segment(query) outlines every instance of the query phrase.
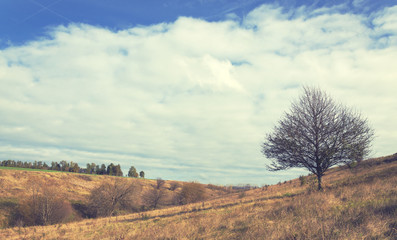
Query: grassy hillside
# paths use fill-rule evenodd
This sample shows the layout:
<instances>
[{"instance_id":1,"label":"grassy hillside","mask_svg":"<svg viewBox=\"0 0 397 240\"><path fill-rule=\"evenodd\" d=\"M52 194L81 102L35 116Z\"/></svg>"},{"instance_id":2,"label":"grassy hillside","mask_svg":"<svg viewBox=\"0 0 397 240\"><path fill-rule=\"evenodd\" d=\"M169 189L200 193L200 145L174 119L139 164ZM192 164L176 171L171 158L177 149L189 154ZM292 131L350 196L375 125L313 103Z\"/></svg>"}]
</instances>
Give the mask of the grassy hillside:
<instances>
[{"instance_id":1,"label":"grassy hillside","mask_svg":"<svg viewBox=\"0 0 397 240\"><path fill-rule=\"evenodd\" d=\"M231 194L227 196L199 203L115 217L85 220L78 222L41 227L15 228L0 230L0 239L397 239L397 154L392 156L364 161L358 166L352 169L342 167L331 169L324 178L325 188L324 192L317 192L314 180L311 176L264 188L252 190L242 193Z\"/></svg>"},{"instance_id":2,"label":"grassy hillside","mask_svg":"<svg viewBox=\"0 0 397 240\"><path fill-rule=\"evenodd\" d=\"M9 226L9 217L18 205L22 201L31 197L33 192L37 191L38 187L45 186L49 187L58 196L70 203L87 203L91 190L99 186L106 181L113 181L118 179L122 179L134 183L139 186L134 194L139 201L136 202L138 208L144 206L142 200L143 196L148 190L153 189L156 184L156 180L146 179L125 178L103 175L92 175L64 172L44 170L34 170L22 168L18 168L0 167L0 228L4 228ZM184 182L172 181L166 181L162 187L165 194L168 199L163 200L163 206L158 206L161 208L174 204L172 200L181 190ZM211 199L223 196L229 192L226 188L217 187L209 185L204 185L206 189L206 198ZM76 210L73 215L73 219L69 219L69 221L76 221L82 218Z\"/></svg>"},{"instance_id":3,"label":"grassy hillside","mask_svg":"<svg viewBox=\"0 0 397 240\"><path fill-rule=\"evenodd\" d=\"M90 190L98 186L105 180L110 180L121 177L102 175L93 175L46 170L28 169L24 168L0 167L0 198L23 198L30 194L30 188L34 183L41 182L50 183L56 186L58 191L67 199L72 200L85 200L89 194ZM207 188L207 194L209 198L218 197L225 194L225 188L217 188L210 185L205 185ZM134 181L139 183L144 189L155 185L157 180L149 179L123 178L132 182ZM177 188L183 185L183 182L167 180L166 179L164 187L168 189L172 188L172 185L176 184Z\"/></svg>"}]
</instances>

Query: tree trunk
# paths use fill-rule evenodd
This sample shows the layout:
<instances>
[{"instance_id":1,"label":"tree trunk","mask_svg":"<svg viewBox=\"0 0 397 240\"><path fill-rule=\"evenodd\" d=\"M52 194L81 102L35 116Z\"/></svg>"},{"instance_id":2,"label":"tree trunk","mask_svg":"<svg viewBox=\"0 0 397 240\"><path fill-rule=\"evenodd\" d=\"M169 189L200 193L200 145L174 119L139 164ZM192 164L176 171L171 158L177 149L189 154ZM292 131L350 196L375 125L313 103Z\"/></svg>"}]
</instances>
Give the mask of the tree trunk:
<instances>
[{"instance_id":1,"label":"tree trunk","mask_svg":"<svg viewBox=\"0 0 397 240\"><path fill-rule=\"evenodd\" d=\"M322 185L322 175L317 175L318 183L318 189L319 191L323 190Z\"/></svg>"}]
</instances>

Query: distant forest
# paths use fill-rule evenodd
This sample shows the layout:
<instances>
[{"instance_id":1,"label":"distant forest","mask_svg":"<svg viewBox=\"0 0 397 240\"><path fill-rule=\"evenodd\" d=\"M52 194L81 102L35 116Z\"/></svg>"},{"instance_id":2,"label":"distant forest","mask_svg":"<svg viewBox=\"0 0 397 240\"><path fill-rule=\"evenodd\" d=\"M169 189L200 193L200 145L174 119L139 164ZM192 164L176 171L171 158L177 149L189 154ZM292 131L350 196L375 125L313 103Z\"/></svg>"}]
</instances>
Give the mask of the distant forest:
<instances>
[{"instance_id":1,"label":"distant forest","mask_svg":"<svg viewBox=\"0 0 397 240\"><path fill-rule=\"evenodd\" d=\"M57 171L70 172L90 174L104 175L117 176L123 176L123 172L122 172L120 164L114 165L116 164L111 163L107 166L104 164L87 163L85 168L80 167L78 164L72 161L70 162L63 160L59 162L51 162L51 166L42 161L26 162L11 160L4 160L0 162L0 166L7 167L27 168L32 169L52 170ZM135 177L135 178L139 177L144 178L145 174L142 170L139 174L134 166L131 166L127 175L129 177Z\"/></svg>"}]
</instances>

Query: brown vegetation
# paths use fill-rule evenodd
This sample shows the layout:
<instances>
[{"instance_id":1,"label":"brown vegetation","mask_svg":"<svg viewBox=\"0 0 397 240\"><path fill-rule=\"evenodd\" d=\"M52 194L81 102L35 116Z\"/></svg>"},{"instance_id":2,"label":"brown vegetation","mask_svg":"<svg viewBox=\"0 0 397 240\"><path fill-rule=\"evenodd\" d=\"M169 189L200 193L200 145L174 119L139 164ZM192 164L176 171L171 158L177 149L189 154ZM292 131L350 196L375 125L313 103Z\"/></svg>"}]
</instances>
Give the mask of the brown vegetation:
<instances>
[{"instance_id":1,"label":"brown vegetation","mask_svg":"<svg viewBox=\"0 0 397 240\"><path fill-rule=\"evenodd\" d=\"M46 225L55 223L77 221L86 218L100 217L138 212L180 204L176 200L180 194L182 183L177 181L153 180L82 174L58 172L43 172L19 170L5 168L0 170L0 228L15 226ZM211 194L211 198L222 196L225 192L213 189L207 189ZM47 202L45 207L41 202ZM148 194L155 192L155 196Z\"/></svg>"},{"instance_id":2,"label":"brown vegetation","mask_svg":"<svg viewBox=\"0 0 397 240\"><path fill-rule=\"evenodd\" d=\"M166 201L167 195L166 189L163 187L165 183L165 181L160 178L159 177L156 181L156 182L155 186L154 186L148 190L147 190L143 196L143 200L144 200L146 206L151 209L155 209L160 205L165 205Z\"/></svg>"},{"instance_id":3,"label":"brown vegetation","mask_svg":"<svg viewBox=\"0 0 397 240\"><path fill-rule=\"evenodd\" d=\"M246 191L244 197L237 193L230 194L226 197L175 207L108 218L86 220L67 224L60 224L43 227L12 228L0 230L0 239L159 239L397 239L397 154L387 157L363 161L355 168L341 167L330 169L324 177L324 191L317 191L316 180L314 176L305 176L305 183L298 179L293 180L277 185Z\"/></svg>"},{"instance_id":4,"label":"brown vegetation","mask_svg":"<svg viewBox=\"0 0 397 240\"><path fill-rule=\"evenodd\" d=\"M202 184L201 184L193 182L189 183L184 183L181 191L180 198L180 203L182 204L186 204L193 203L205 200L206 196L206 190Z\"/></svg>"},{"instance_id":5,"label":"brown vegetation","mask_svg":"<svg viewBox=\"0 0 397 240\"><path fill-rule=\"evenodd\" d=\"M96 188L92 190L90 195L88 205L92 213L90 214L94 217L112 216L115 211L119 209L136 209L135 205L137 200L140 195L140 187L138 183L134 182L127 181L126 179L116 178L111 181L106 181Z\"/></svg>"}]
</instances>

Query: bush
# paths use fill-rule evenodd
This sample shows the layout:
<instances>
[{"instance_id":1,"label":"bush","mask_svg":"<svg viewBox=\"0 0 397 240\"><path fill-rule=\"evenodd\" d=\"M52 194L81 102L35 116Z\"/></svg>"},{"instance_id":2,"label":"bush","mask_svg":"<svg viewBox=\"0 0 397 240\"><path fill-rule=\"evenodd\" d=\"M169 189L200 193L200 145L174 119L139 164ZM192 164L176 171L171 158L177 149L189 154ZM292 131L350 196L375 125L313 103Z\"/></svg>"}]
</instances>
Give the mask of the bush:
<instances>
[{"instance_id":1,"label":"bush","mask_svg":"<svg viewBox=\"0 0 397 240\"><path fill-rule=\"evenodd\" d=\"M171 191L174 191L180 187L180 184L177 182L172 182L171 181L170 186L169 190Z\"/></svg>"},{"instance_id":2,"label":"bush","mask_svg":"<svg viewBox=\"0 0 397 240\"><path fill-rule=\"evenodd\" d=\"M95 217L95 213L93 211L90 207L88 203L85 203L81 201L72 201L71 204L73 208L81 217L86 218L93 218Z\"/></svg>"},{"instance_id":3,"label":"bush","mask_svg":"<svg viewBox=\"0 0 397 240\"><path fill-rule=\"evenodd\" d=\"M205 200L206 196L205 195L205 189L204 185L198 183L192 182L190 183L185 183L182 188L181 192L179 196L179 200L180 204L187 204Z\"/></svg>"},{"instance_id":4,"label":"bush","mask_svg":"<svg viewBox=\"0 0 397 240\"><path fill-rule=\"evenodd\" d=\"M73 211L70 203L65 201L63 197L57 193L56 188L53 186L47 185L43 183L36 183L30 186L32 192L31 196L24 200L18 203L18 205L13 212L10 217L10 225L16 226L51 225L51 224L60 223L65 221L72 216Z\"/></svg>"},{"instance_id":5,"label":"bush","mask_svg":"<svg viewBox=\"0 0 397 240\"><path fill-rule=\"evenodd\" d=\"M139 195L138 193L139 187L135 182L131 182L123 179L115 179L113 182L109 181L102 184L98 187L92 190L91 192L89 204L90 206L90 212L94 217L103 216L111 216L117 211L129 206L132 208L131 205L134 201L135 197Z\"/></svg>"},{"instance_id":6,"label":"bush","mask_svg":"<svg viewBox=\"0 0 397 240\"><path fill-rule=\"evenodd\" d=\"M12 214L14 213L16 208L18 207L18 203L17 199L11 198L0 198L0 229L10 227L10 219L12 218ZM11 216L8 215L11 214Z\"/></svg>"}]
</instances>

